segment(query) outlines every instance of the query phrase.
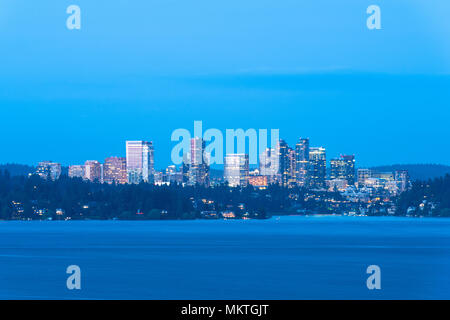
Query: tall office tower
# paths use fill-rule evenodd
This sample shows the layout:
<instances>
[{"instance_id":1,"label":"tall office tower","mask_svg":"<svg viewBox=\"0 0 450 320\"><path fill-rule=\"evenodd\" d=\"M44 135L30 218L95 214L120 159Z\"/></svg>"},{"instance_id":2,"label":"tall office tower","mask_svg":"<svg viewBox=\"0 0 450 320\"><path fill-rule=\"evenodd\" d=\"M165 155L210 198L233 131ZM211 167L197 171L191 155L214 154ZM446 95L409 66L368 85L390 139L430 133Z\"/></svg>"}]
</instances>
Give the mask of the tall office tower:
<instances>
[{"instance_id":1,"label":"tall office tower","mask_svg":"<svg viewBox=\"0 0 450 320\"><path fill-rule=\"evenodd\" d=\"M101 183L102 181L102 171L100 162L99 162L95 160L90 160L86 161L84 166L85 168L85 173L84 178L92 182L96 182Z\"/></svg>"},{"instance_id":2,"label":"tall office tower","mask_svg":"<svg viewBox=\"0 0 450 320\"><path fill-rule=\"evenodd\" d=\"M289 167L288 186L290 187L294 187L297 185L296 172L296 154L294 149L290 148L289 147L288 152Z\"/></svg>"},{"instance_id":3,"label":"tall office tower","mask_svg":"<svg viewBox=\"0 0 450 320\"><path fill-rule=\"evenodd\" d=\"M228 185L232 187L241 186L245 186L248 184L249 172L249 154L228 154L225 156L224 175L224 180L228 182Z\"/></svg>"},{"instance_id":4,"label":"tall office tower","mask_svg":"<svg viewBox=\"0 0 450 320\"><path fill-rule=\"evenodd\" d=\"M49 179L54 181L58 179L60 179L59 178L61 174L61 165L62 164L49 161L42 161L44 162L39 162L38 166L36 170L36 174L40 176L41 178L45 179Z\"/></svg>"},{"instance_id":5,"label":"tall office tower","mask_svg":"<svg viewBox=\"0 0 450 320\"><path fill-rule=\"evenodd\" d=\"M122 157L109 157L105 159L103 167L103 182L110 184L126 184L127 182L126 158Z\"/></svg>"},{"instance_id":6,"label":"tall office tower","mask_svg":"<svg viewBox=\"0 0 450 320\"><path fill-rule=\"evenodd\" d=\"M309 187L315 189L320 189L326 187L326 152L325 148L321 147L315 148L310 148L309 156L308 175Z\"/></svg>"},{"instance_id":7,"label":"tall office tower","mask_svg":"<svg viewBox=\"0 0 450 320\"><path fill-rule=\"evenodd\" d=\"M204 151L205 151L205 143L202 138L196 137L191 139L191 152L190 156L189 179L189 184L194 185L198 184L200 185L209 186L210 179L208 160L207 156Z\"/></svg>"},{"instance_id":8,"label":"tall office tower","mask_svg":"<svg viewBox=\"0 0 450 320\"><path fill-rule=\"evenodd\" d=\"M279 159L279 166L280 184L283 186L289 186L289 182L291 179L291 174L293 175L293 173L291 173L291 161L292 149L291 149L285 141L281 139L281 140L278 141L277 147Z\"/></svg>"},{"instance_id":9,"label":"tall office tower","mask_svg":"<svg viewBox=\"0 0 450 320\"><path fill-rule=\"evenodd\" d=\"M153 182L154 170L154 150L152 142L142 141L126 141L126 157L127 177L128 183L137 184L141 182L150 183L148 182Z\"/></svg>"},{"instance_id":10,"label":"tall office tower","mask_svg":"<svg viewBox=\"0 0 450 320\"><path fill-rule=\"evenodd\" d=\"M362 187L366 185L366 180L369 180L367 179L372 178L372 173L370 169L358 169L357 171L357 175L358 187Z\"/></svg>"},{"instance_id":11,"label":"tall office tower","mask_svg":"<svg viewBox=\"0 0 450 320\"><path fill-rule=\"evenodd\" d=\"M330 180L338 179L342 179L346 180L348 185L355 185L355 155L341 155L340 158L330 160L331 171L330 169Z\"/></svg>"},{"instance_id":12,"label":"tall office tower","mask_svg":"<svg viewBox=\"0 0 450 320\"><path fill-rule=\"evenodd\" d=\"M344 161L346 164L345 169L346 167L346 172L345 172L347 183L350 185L354 185L356 181L356 176L355 159L355 155L341 155L341 157Z\"/></svg>"},{"instance_id":13,"label":"tall office tower","mask_svg":"<svg viewBox=\"0 0 450 320\"><path fill-rule=\"evenodd\" d=\"M308 162L309 164L309 139L300 138L297 143L295 151L296 157L296 177L297 185L302 186L307 186Z\"/></svg>"},{"instance_id":14,"label":"tall office tower","mask_svg":"<svg viewBox=\"0 0 450 320\"><path fill-rule=\"evenodd\" d=\"M71 178L84 178L85 174L85 170L84 165L70 165L68 171L68 176Z\"/></svg>"},{"instance_id":15,"label":"tall office tower","mask_svg":"<svg viewBox=\"0 0 450 320\"><path fill-rule=\"evenodd\" d=\"M277 182L278 178L279 165L278 148L268 148L261 152L259 158L259 167L260 175L269 177L267 178L269 184Z\"/></svg>"},{"instance_id":16,"label":"tall office tower","mask_svg":"<svg viewBox=\"0 0 450 320\"><path fill-rule=\"evenodd\" d=\"M409 189L411 185L408 171L406 170L397 170L399 171L395 171L395 181L397 184L399 192L401 193Z\"/></svg>"}]
</instances>

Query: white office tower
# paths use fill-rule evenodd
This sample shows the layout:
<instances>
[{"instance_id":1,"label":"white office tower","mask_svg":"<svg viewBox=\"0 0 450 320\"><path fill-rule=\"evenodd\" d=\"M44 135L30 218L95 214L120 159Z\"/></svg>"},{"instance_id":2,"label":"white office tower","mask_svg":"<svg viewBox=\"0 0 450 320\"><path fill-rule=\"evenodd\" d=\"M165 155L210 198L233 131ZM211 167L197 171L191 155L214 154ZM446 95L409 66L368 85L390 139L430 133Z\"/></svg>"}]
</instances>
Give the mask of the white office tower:
<instances>
[{"instance_id":1,"label":"white office tower","mask_svg":"<svg viewBox=\"0 0 450 320\"><path fill-rule=\"evenodd\" d=\"M137 184L142 182L149 183L153 183L154 167L154 151L152 142L142 141L126 141L126 159L127 175L128 183Z\"/></svg>"},{"instance_id":2,"label":"white office tower","mask_svg":"<svg viewBox=\"0 0 450 320\"><path fill-rule=\"evenodd\" d=\"M224 180L229 183L227 184L232 187L241 186L246 186L248 182L249 172L249 158L248 154L227 154L225 158L224 173Z\"/></svg>"}]
</instances>

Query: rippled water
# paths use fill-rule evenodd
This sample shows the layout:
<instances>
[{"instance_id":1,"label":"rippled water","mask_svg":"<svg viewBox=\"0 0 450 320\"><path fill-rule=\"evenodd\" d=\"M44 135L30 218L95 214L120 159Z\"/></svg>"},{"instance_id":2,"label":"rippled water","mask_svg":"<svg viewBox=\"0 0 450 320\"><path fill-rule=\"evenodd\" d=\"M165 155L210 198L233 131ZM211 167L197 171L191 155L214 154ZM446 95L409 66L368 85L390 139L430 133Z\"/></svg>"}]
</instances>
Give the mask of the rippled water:
<instances>
[{"instance_id":1,"label":"rippled water","mask_svg":"<svg viewBox=\"0 0 450 320\"><path fill-rule=\"evenodd\" d=\"M251 220L243 221L114 221L26 222L0 221L0 299L242 299L450 299L450 220L435 219L349 217L281 217L262 221ZM78 291L66 289L66 268L70 265L79 265L82 273L82 289ZM366 286L366 267L374 264L381 267L381 290L368 290Z\"/></svg>"}]
</instances>

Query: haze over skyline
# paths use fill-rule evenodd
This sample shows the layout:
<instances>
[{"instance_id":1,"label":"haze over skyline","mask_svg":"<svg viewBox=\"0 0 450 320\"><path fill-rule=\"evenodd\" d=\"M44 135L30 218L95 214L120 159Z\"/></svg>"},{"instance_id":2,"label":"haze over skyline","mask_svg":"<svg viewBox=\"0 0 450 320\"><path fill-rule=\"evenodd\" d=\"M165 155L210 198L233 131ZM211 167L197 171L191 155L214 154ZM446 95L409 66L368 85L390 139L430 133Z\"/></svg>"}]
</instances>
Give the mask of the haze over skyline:
<instances>
[{"instance_id":1,"label":"haze over skyline","mask_svg":"<svg viewBox=\"0 0 450 320\"><path fill-rule=\"evenodd\" d=\"M38 161L50 159L66 165L81 163L89 159L102 160L109 156L125 156L125 140L152 140L155 147L155 165L159 168L170 164L170 152L175 143L170 141L171 132L179 127L193 131L193 120L203 120L204 129L280 129L280 136L293 146L299 137L310 137L311 146L325 146L328 159L344 154L355 154L358 167L398 163L433 163L450 164L450 134L448 128L450 92L450 3L443 1L429 3L425 1L306 1L280 0L211 2L203 0L189 2L173 1L139 1L131 5L126 1L47 1L3 0L0 4L0 37L2 44L0 55L0 104L2 111L0 130L3 151L0 155L0 163L12 162L36 165ZM67 6L74 3L81 7L81 30L68 30L65 25ZM366 9L371 3L381 6L382 30L368 30Z\"/></svg>"}]
</instances>

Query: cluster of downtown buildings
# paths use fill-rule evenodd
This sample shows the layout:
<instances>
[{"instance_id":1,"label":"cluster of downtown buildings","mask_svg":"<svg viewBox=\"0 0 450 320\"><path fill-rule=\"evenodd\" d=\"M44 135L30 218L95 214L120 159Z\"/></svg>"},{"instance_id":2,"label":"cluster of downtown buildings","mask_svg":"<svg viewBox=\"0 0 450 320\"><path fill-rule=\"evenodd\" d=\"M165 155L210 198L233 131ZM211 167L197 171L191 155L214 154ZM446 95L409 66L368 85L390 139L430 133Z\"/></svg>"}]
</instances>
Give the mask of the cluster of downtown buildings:
<instances>
[{"instance_id":1,"label":"cluster of downtown buildings","mask_svg":"<svg viewBox=\"0 0 450 320\"><path fill-rule=\"evenodd\" d=\"M161 172L154 169L154 148L152 142L142 141L126 141L126 157L107 157L102 164L96 160L88 160L82 165L70 165L68 171L69 178L80 178L93 182L113 184L127 184L149 183L159 185L176 183L186 185L201 185L206 187L226 183L232 187L243 187L249 185L259 188L265 188L272 184L277 184L288 188L301 187L311 190L338 191L357 200L378 193L397 194L409 188L410 184L407 171L386 172L374 172L369 169L356 169L355 155L344 155L330 160L330 167L327 171L326 149L322 147L310 147L308 139L300 138L293 149L283 140L279 140L274 147L263 150L259 155L259 167L250 170L248 154L225 154L223 177L211 177L208 156L205 152L205 140L197 137L190 140L190 150L183 155L183 163L178 167L171 165ZM53 162L46 161L39 163L36 174L44 178L58 179L61 174L61 164Z\"/></svg>"}]
</instances>

